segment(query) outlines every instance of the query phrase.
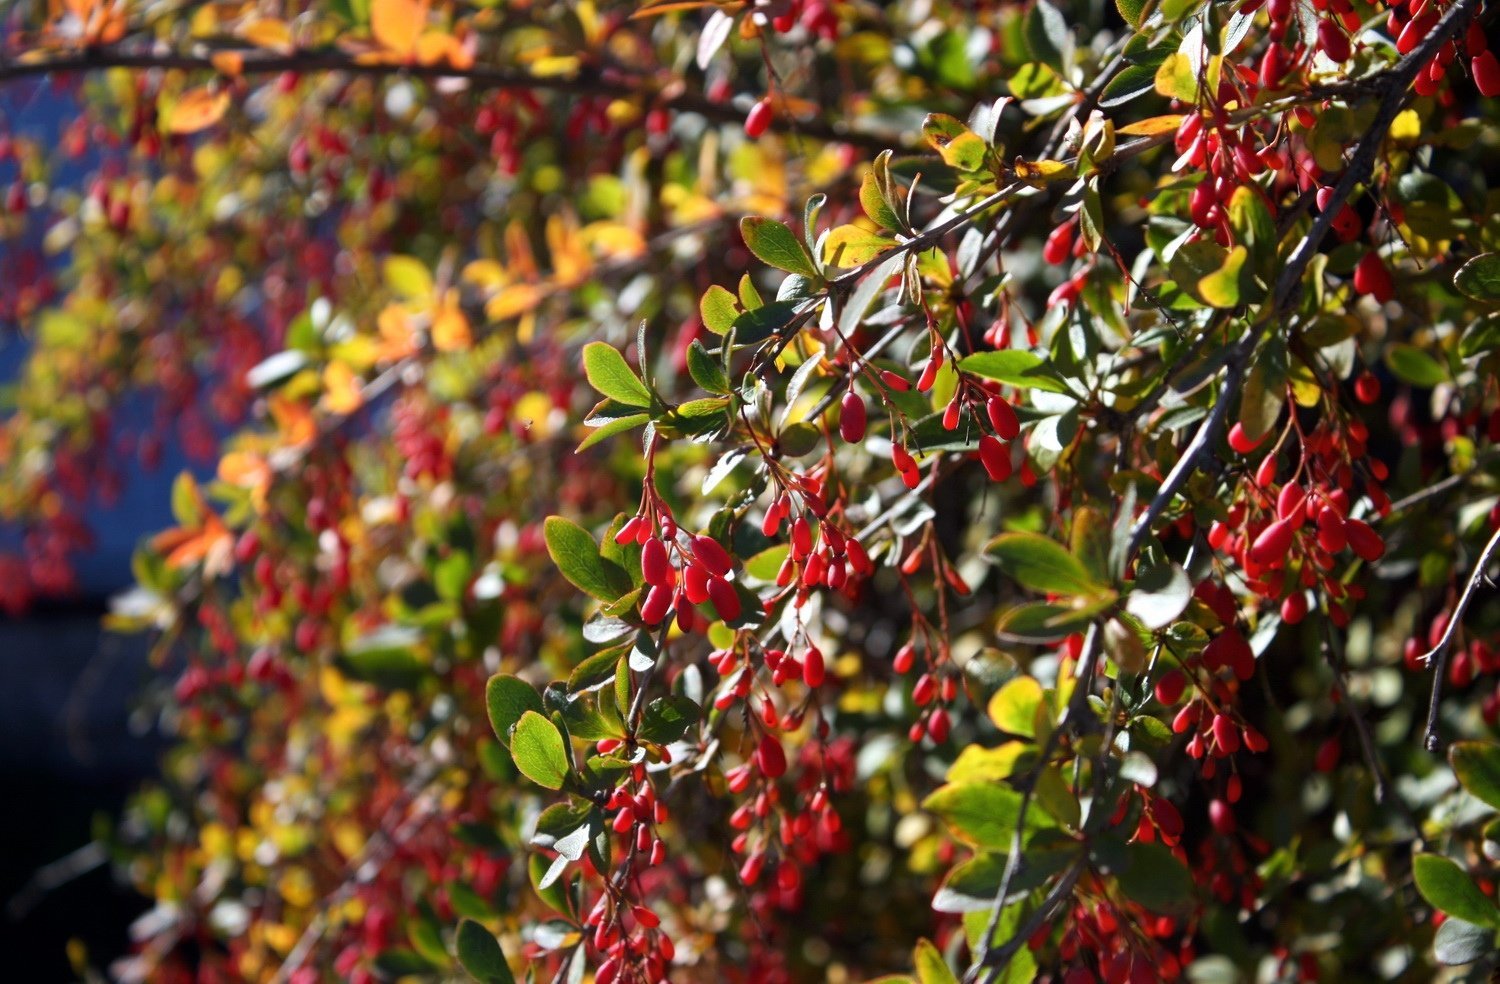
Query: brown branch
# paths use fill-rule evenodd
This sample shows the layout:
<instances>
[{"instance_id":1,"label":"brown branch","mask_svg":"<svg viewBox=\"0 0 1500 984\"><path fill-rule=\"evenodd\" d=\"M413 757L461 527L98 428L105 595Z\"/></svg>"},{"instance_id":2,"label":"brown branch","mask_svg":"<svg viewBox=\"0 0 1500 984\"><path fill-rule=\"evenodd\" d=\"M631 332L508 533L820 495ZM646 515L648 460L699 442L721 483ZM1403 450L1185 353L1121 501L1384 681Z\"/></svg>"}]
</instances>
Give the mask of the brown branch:
<instances>
[{"instance_id":1,"label":"brown branch","mask_svg":"<svg viewBox=\"0 0 1500 984\"><path fill-rule=\"evenodd\" d=\"M1439 741L1437 735L1437 720L1448 655L1454 637L1479 585L1486 581L1485 572L1500 545L1500 529L1497 529L1484 547L1459 599L1452 612L1442 637L1434 648L1420 658L1433 669L1433 681L1424 735L1424 747L1431 752L1439 751Z\"/></svg>"}]
</instances>

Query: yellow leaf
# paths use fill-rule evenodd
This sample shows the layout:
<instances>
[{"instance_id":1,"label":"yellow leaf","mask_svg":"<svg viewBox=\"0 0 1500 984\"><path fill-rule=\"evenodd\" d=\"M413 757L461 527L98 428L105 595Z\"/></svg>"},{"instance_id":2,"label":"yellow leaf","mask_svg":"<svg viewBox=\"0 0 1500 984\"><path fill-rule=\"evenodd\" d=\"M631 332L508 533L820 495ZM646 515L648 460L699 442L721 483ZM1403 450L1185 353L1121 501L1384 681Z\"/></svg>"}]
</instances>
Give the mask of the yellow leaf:
<instances>
[{"instance_id":1,"label":"yellow leaf","mask_svg":"<svg viewBox=\"0 0 1500 984\"><path fill-rule=\"evenodd\" d=\"M363 398L359 379L346 363L339 361L332 361L326 366L323 375L324 394L323 402L328 411L336 415L345 416L354 412L363 404Z\"/></svg>"},{"instance_id":2,"label":"yellow leaf","mask_svg":"<svg viewBox=\"0 0 1500 984\"><path fill-rule=\"evenodd\" d=\"M185 93L171 108L166 117L166 128L169 133L181 135L197 132L215 124L223 117L229 105L229 96L227 92L213 92L206 88L198 88Z\"/></svg>"},{"instance_id":3,"label":"yellow leaf","mask_svg":"<svg viewBox=\"0 0 1500 984\"><path fill-rule=\"evenodd\" d=\"M1398 142L1408 142L1417 140L1422 134L1422 125L1420 116L1413 109L1404 109L1396 116L1391 125L1389 132L1389 139Z\"/></svg>"},{"instance_id":4,"label":"yellow leaf","mask_svg":"<svg viewBox=\"0 0 1500 984\"><path fill-rule=\"evenodd\" d=\"M895 246L895 241L887 237L881 236L855 224L845 224L832 229L824 242L824 263L841 268L853 268L868 262L882 252Z\"/></svg>"},{"instance_id":5,"label":"yellow leaf","mask_svg":"<svg viewBox=\"0 0 1500 984\"><path fill-rule=\"evenodd\" d=\"M428 9L427 4L418 0L374 0L371 6L371 29L376 42L391 52L408 58L415 53L418 41L426 24Z\"/></svg>"},{"instance_id":6,"label":"yellow leaf","mask_svg":"<svg viewBox=\"0 0 1500 984\"><path fill-rule=\"evenodd\" d=\"M456 291L449 291L441 303L433 309L430 333L433 345L439 352L449 352L465 350L472 346L472 336L468 320L458 305Z\"/></svg>"},{"instance_id":7,"label":"yellow leaf","mask_svg":"<svg viewBox=\"0 0 1500 984\"><path fill-rule=\"evenodd\" d=\"M258 47L281 51L290 50L293 46L291 30L284 20L273 18L260 18L246 25L240 32L241 37Z\"/></svg>"},{"instance_id":8,"label":"yellow leaf","mask_svg":"<svg viewBox=\"0 0 1500 984\"><path fill-rule=\"evenodd\" d=\"M1040 185L1071 175L1071 168L1063 162L1054 160L1040 160L1032 162L1017 159L1014 166L1017 179L1033 185Z\"/></svg>"},{"instance_id":9,"label":"yellow leaf","mask_svg":"<svg viewBox=\"0 0 1500 984\"><path fill-rule=\"evenodd\" d=\"M1179 114L1168 114L1144 119L1117 129L1117 135L1148 137L1171 131L1175 131L1181 123L1183 116Z\"/></svg>"}]
</instances>

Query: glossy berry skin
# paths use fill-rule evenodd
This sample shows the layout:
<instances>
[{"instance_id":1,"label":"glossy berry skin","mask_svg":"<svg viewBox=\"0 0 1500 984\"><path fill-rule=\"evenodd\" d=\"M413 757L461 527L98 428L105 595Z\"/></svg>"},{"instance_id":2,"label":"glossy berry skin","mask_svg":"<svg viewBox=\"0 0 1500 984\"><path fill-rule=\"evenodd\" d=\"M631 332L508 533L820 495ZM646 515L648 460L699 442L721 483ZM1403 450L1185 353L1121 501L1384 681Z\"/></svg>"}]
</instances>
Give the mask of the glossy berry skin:
<instances>
[{"instance_id":1,"label":"glossy berry skin","mask_svg":"<svg viewBox=\"0 0 1500 984\"><path fill-rule=\"evenodd\" d=\"M774 115L774 109L771 101L768 97L760 100L752 107L746 117L744 125L744 134L751 139L758 139L768 130Z\"/></svg>"}]
</instances>

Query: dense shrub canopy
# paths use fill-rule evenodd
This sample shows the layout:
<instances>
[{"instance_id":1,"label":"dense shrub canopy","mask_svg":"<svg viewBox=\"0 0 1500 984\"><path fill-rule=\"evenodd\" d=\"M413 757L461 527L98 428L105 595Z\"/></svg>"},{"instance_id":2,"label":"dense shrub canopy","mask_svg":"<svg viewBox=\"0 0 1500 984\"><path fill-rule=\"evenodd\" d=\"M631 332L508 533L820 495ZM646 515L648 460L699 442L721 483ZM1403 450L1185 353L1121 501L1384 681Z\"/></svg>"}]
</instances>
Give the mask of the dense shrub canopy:
<instances>
[{"instance_id":1,"label":"dense shrub canopy","mask_svg":"<svg viewBox=\"0 0 1500 984\"><path fill-rule=\"evenodd\" d=\"M166 686L147 698L175 740L160 783L138 795L114 836L120 868L155 903L118 978L174 982L441 979L599 981L954 980L1408 980L1487 972L1500 920L1492 877L1500 803L1499 618L1483 576L1498 535L1500 229L1492 187L1500 74L1478 0L1200 0L523 2L519 0L22 0L0 25L0 98L14 110L44 95L70 107L58 131L0 130L0 315L32 341L0 434L0 514L25 535L0 562L0 604L67 592L91 507L178 441L206 465L173 486L174 527L143 543L113 624L153 633ZM120 425L122 399L151 393L156 424L136 434Z\"/></svg>"}]
</instances>

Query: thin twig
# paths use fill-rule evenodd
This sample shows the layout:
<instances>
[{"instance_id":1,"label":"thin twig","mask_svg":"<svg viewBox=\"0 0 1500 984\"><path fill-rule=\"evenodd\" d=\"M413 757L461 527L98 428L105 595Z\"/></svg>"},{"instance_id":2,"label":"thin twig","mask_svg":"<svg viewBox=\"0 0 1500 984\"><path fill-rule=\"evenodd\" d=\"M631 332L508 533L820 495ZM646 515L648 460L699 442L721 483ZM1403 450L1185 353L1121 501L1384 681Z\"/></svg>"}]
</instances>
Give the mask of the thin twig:
<instances>
[{"instance_id":1,"label":"thin twig","mask_svg":"<svg viewBox=\"0 0 1500 984\"><path fill-rule=\"evenodd\" d=\"M1441 638L1434 648L1419 658L1433 669L1433 680L1424 737L1424 745L1430 753L1439 751L1440 745L1437 734L1437 720L1448 655L1452 641L1458 629L1478 587L1486 580L1485 571L1500 544L1500 528L1497 528L1484 548L1449 619Z\"/></svg>"}]
</instances>

